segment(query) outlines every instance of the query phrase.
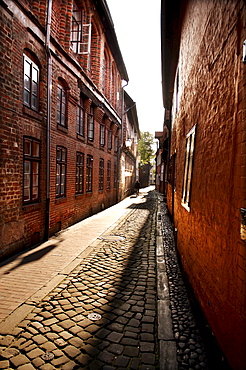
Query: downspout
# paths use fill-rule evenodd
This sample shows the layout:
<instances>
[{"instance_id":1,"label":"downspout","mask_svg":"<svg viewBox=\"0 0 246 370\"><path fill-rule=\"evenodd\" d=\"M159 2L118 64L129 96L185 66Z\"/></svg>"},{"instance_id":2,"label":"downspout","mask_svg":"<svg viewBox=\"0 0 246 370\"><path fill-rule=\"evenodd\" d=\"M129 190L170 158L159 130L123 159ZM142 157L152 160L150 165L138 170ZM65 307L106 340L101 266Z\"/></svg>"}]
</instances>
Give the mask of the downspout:
<instances>
[{"instance_id":1,"label":"downspout","mask_svg":"<svg viewBox=\"0 0 246 370\"><path fill-rule=\"evenodd\" d=\"M51 103L52 81L52 63L50 47L50 34L51 24L52 4L52 0L48 0L47 15L46 37L45 44L46 51L47 57L47 117L46 140L46 180L46 201L45 224L45 228L44 239L47 240L49 239L49 233L50 211L50 138L51 116Z\"/></svg>"},{"instance_id":2,"label":"downspout","mask_svg":"<svg viewBox=\"0 0 246 370\"><path fill-rule=\"evenodd\" d=\"M128 81L126 81L126 84L122 86L122 102L121 121L121 143L118 149L117 156L117 183L116 192L117 190L116 197L116 201L118 204L119 200L119 189L120 181L119 177L120 173L120 160L123 147L124 133L124 88L128 85Z\"/></svg>"}]
</instances>

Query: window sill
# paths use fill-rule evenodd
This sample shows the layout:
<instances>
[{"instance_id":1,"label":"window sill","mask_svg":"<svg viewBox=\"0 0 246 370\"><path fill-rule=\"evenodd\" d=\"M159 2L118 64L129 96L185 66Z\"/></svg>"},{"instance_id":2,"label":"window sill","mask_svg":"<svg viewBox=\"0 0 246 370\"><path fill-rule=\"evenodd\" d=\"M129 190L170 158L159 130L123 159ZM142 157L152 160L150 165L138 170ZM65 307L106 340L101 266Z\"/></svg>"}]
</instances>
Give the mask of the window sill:
<instances>
[{"instance_id":1,"label":"window sill","mask_svg":"<svg viewBox=\"0 0 246 370\"><path fill-rule=\"evenodd\" d=\"M181 202L181 205L189 212L190 212L190 208L187 203L185 203Z\"/></svg>"},{"instance_id":2,"label":"window sill","mask_svg":"<svg viewBox=\"0 0 246 370\"><path fill-rule=\"evenodd\" d=\"M41 122L43 119L43 113L38 112L33 110L30 108L26 106L23 106L23 112L24 114L29 116Z\"/></svg>"},{"instance_id":3,"label":"window sill","mask_svg":"<svg viewBox=\"0 0 246 370\"><path fill-rule=\"evenodd\" d=\"M77 139L84 142L85 141L85 137L77 133Z\"/></svg>"},{"instance_id":4,"label":"window sill","mask_svg":"<svg viewBox=\"0 0 246 370\"><path fill-rule=\"evenodd\" d=\"M27 204L23 204L22 209L24 212L29 213L27 212L32 212L40 209L41 207L41 203L31 203Z\"/></svg>"},{"instance_id":5,"label":"window sill","mask_svg":"<svg viewBox=\"0 0 246 370\"><path fill-rule=\"evenodd\" d=\"M76 193L75 195L75 199L78 198L79 198L85 195L84 193Z\"/></svg>"},{"instance_id":6,"label":"window sill","mask_svg":"<svg viewBox=\"0 0 246 370\"><path fill-rule=\"evenodd\" d=\"M58 130L63 132L67 134L68 132L68 131L67 127L62 126L58 124L57 123L57 128Z\"/></svg>"},{"instance_id":7,"label":"window sill","mask_svg":"<svg viewBox=\"0 0 246 370\"><path fill-rule=\"evenodd\" d=\"M55 203L56 204L61 204L66 202L67 200L68 199L64 196L65 197L56 198Z\"/></svg>"}]
</instances>

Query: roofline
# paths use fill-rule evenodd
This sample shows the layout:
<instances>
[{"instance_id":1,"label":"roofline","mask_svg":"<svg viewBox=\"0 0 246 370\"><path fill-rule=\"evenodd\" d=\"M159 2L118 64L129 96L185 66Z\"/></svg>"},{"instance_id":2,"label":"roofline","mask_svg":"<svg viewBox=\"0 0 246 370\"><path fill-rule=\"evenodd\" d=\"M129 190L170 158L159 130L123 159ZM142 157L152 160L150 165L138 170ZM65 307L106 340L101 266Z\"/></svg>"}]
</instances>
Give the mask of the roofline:
<instances>
[{"instance_id":1,"label":"roofline","mask_svg":"<svg viewBox=\"0 0 246 370\"><path fill-rule=\"evenodd\" d=\"M172 102L174 83L176 71L179 55L180 37L181 31L181 16L184 14L186 2L185 0L161 0L161 47L162 69L162 82L163 104L165 109L170 109Z\"/></svg>"},{"instance_id":2,"label":"roofline","mask_svg":"<svg viewBox=\"0 0 246 370\"><path fill-rule=\"evenodd\" d=\"M98 12L101 16L101 20L103 24L105 31L106 38L109 46L114 57L118 68L121 75L122 79L128 82L129 80L128 74L126 68L121 52L118 42L113 22L106 0L93 0L93 2Z\"/></svg>"},{"instance_id":3,"label":"roofline","mask_svg":"<svg viewBox=\"0 0 246 370\"><path fill-rule=\"evenodd\" d=\"M139 137L140 137L140 132L138 118L136 104L132 99L128 93L124 90L124 96L125 104L130 108L127 113L128 117L132 119L134 126L135 129Z\"/></svg>"}]
</instances>

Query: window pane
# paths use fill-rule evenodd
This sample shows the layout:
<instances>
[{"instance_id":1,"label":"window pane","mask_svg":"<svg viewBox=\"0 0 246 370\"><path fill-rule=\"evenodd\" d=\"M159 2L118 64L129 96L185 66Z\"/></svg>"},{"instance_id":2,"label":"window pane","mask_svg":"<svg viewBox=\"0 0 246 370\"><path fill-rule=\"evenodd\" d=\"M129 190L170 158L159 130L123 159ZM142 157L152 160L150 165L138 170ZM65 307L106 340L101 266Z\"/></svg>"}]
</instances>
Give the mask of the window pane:
<instances>
[{"instance_id":1,"label":"window pane","mask_svg":"<svg viewBox=\"0 0 246 370\"><path fill-rule=\"evenodd\" d=\"M36 96L37 96L38 90L38 86L36 82L32 81L32 94Z\"/></svg>"},{"instance_id":2,"label":"window pane","mask_svg":"<svg viewBox=\"0 0 246 370\"><path fill-rule=\"evenodd\" d=\"M39 171L39 163L37 162L33 162L33 166L32 167L33 173L34 175L38 175Z\"/></svg>"},{"instance_id":3,"label":"window pane","mask_svg":"<svg viewBox=\"0 0 246 370\"><path fill-rule=\"evenodd\" d=\"M29 106L30 104L30 92L29 92L26 90L24 90L24 103L28 104Z\"/></svg>"},{"instance_id":4,"label":"window pane","mask_svg":"<svg viewBox=\"0 0 246 370\"><path fill-rule=\"evenodd\" d=\"M31 79L27 76L25 74L24 79L24 88L29 91L30 91L31 83Z\"/></svg>"},{"instance_id":5,"label":"window pane","mask_svg":"<svg viewBox=\"0 0 246 370\"><path fill-rule=\"evenodd\" d=\"M60 124L63 126L65 126L65 114L62 113L61 116Z\"/></svg>"},{"instance_id":6,"label":"window pane","mask_svg":"<svg viewBox=\"0 0 246 370\"><path fill-rule=\"evenodd\" d=\"M38 101L37 97L38 96L32 95L32 107L36 109L38 108Z\"/></svg>"},{"instance_id":7,"label":"window pane","mask_svg":"<svg viewBox=\"0 0 246 370\"><path fill-rule=\"evenodd\" d=\"M33 66L32 73L32 81L37 83L38 81L38 70L34 67Z\"/></svg>"},{"instance_id":8,"label":"window pane","mask_svg":"<svg viewBox=\"0 0 246 370\"><path fill-rule=\"evenodd\" d=\"M60 111L61 110L57 111L57 123L60 124Z\"/></svg>"},{"instance_id":9,"label":"window pane","mask_svg":"<svg viewBox=\"0 0 246 370\"><path fill-rule=\"evenodd\" d=\"M65 162L66 160L66 151L65 150L61 150L61 158L62 162Z\"/></svg>"},{"instance_id":10,"label":"window pane","mask_svg":"<svg viewBox=\"0 0 246 370\"><path fill-rule=\"evenodd\" d=\"M27 60L25 60L24 67L24 74L29 77L31 76L31 63Z\"/></svg>"},{"instance_id":11,"label":"window pane","mask_svg":"<svg viewBox=\"0 0 246 370\"><path fill-rule=\"evenodd\" d=\"M57 161L60 161L61 159L61 149L57 149Z\"/></svg>"},{"instance_id":12,"label":"window pane","mask_svg":"<svg viewBox=\"0 0 246 370\"><path fill-rule=\"evenodd\" d=\"M39 177L38 174L34 174L33 177L33 186L36 187L38 186L38 181Z\"/></svg>"},{"instance_id":13,"label":"window pane","mask_svg":"<svg viewBox=\"0 0 246 370\"><path fill-rule=\"evenodd\" d=\"M38 143L34 141L33 142L33 156L35 157L39 157L39 147L40 147L39 143Z\"/></svg>"},{"instance_id":14,"label":"window pane","mask_svg":"<svg viewBox=\"0 0 246 370\"><path fill-rule=\"evenodd\" d=\"M26 201L30 200L30 188L24 188L24 201Z\"/></svg>"},{"instance_id":15,"label":"window pane","mask_svg":"<svg viewBox=\"0 0 246 370\"><path fill-rule=\"evenodd\" d=\"M30 178L31 178L30 174L24 174L24 186L25 188L29 188L30 186Z\"/></svg>"},{"instance_id":16,"label":"window pane","mask_svg":"<svg viewBox=\"0 0 246 370\"><path fill-rule=\"evenodd\" d=\"M24 144L24 154L27 155L31 155L31 141L25 139Z\"/></svg>"},{"instance_id":17,"label":"window pane","mask_svg":"<svg viewBox=\"0 0 246 370\"><path fill-rule=\"evenodd\" d=\"M32 191L32 200L37 200L38 198L38 187L37 186L33 186Z\"/></svg>"}]
</instances>

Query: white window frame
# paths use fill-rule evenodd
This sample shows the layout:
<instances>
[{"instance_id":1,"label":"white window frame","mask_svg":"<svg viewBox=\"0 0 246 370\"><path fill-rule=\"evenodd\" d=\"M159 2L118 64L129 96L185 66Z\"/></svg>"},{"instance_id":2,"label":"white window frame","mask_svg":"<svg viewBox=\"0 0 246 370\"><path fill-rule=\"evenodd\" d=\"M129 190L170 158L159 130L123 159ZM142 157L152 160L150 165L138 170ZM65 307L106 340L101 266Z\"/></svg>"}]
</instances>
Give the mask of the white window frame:
<instances>
[{"instance_id":1,"label":"white window frame","mask_svg":"<svg viewBox=\"0 0 246 370\"><path fill-rule=\"evenodd\" d=\"M183 186L182 195L182 199L181 203L184 208L189 212L190 212L190 208L191 188L192 177L193 167L194 158L195 140L196 131L197 123L188 133L186 136L186 149L185 160L184 175Z\"/></svg>"}]
</instances>

